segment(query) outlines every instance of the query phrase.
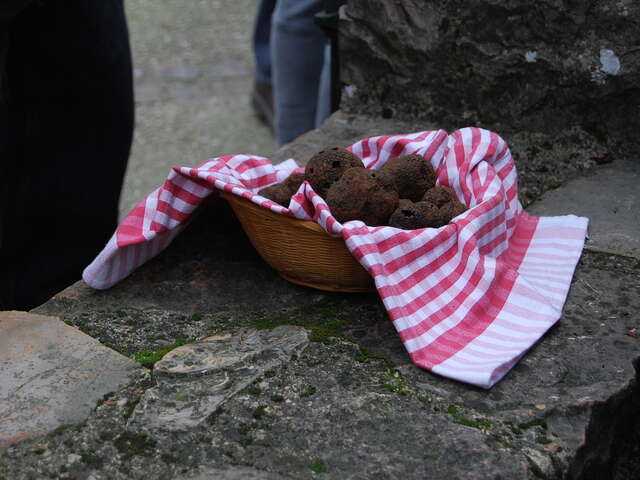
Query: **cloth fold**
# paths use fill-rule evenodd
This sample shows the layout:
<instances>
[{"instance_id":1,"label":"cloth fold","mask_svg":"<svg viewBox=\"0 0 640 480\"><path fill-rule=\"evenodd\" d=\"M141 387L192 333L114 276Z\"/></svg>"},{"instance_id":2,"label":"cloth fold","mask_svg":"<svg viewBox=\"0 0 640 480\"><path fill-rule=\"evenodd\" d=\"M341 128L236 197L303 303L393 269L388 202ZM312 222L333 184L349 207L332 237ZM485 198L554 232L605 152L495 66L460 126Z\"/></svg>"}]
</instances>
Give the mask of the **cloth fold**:
<instances>
[{"instance_id":1,"label":"cloth fold","mask_svg":"<svg viewBox=\"0 0 640 480\"><path fill-rule=\"evenodd\" d=\"M275 166L265 157L246 155L234 155L211 159L196 168L174 167L163 185L136 206L120 225L106 247L84 272L84 282L95 288L109 288L165 248L183 228L198 205L215 189L226 190L281 214L315 221L331 235L343 237L348 249L373 277L380 297L413 362L421 367L443 376L485 388L493 386L560 317L576 265L583 249L588 219L571 215L559 217L534 217L525 212L518 200L516 169L508 147L502 138L493 132L477 128L465 128L450 134L442 130L363 139L348 148L360 157L367 168L380 169L389 158L411 154L421 154L435 168L438 184L450 186L469 209L443 227L406 231L387 226L371 227L360 221L341 223L334 218L324 200L304 181L287 208L256 194L261 188L282 181L292 173L302 170L291 160Z\"/></svg>"}]
</instances>

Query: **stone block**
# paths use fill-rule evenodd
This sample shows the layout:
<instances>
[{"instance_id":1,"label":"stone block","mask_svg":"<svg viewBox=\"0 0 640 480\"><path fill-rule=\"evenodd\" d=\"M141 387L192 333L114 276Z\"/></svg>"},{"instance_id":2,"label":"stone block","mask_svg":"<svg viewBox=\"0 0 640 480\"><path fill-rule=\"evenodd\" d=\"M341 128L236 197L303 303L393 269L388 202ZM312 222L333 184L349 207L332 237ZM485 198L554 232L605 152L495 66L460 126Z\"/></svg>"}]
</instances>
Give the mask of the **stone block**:
<instances>
[{"instance_id":1,"label":"stone block","mask_svg":"<svg viewBox=\"0 0 640 480\"><path fill-rule=\"evenodd\" d=\"M431 121L448 130L475 124L499 132L524 130L553 133L571 126L579 126L605 140L611 148L637 146L640 58L636 32L640 9L637 3L608 0L597 2L545 2L478 0L451 2L428 2L424 0L353 0L342 9L339 28L341 80L345 86L340 107L350 113L364 113L387 118L411 118Z\"/></svg>"},{"instance_id":2,"label":"stone block","mask_svg":"<svg viewBox=\"0 0 640 480\"><path fill-rule=\"evenodd\" d=\"M549 216L573 214L590 218L589 237L586 246L592 250L629 256L640 259L640 199L638 195L638 186L640 182L640 163L631 161L617 161L611 164L593 170L590 175L576 179L559 188L545 193L541 199L528 209L531 214L542 216Z\"/></svg>"},{"instance_id":3,"label":"stone block","mask_svg":"<svg viewBox=\"0 0 640 480\"><path fill-rule=\"evenodd\" d=\"M80 423L86 418L104 395L118 389L133 380L140 371L137 363L102 345L94 339L54 317L14 311L0 312L0 420L0 449L23 439L47 433L60 425Z\"/></svg>"}]
</instances>

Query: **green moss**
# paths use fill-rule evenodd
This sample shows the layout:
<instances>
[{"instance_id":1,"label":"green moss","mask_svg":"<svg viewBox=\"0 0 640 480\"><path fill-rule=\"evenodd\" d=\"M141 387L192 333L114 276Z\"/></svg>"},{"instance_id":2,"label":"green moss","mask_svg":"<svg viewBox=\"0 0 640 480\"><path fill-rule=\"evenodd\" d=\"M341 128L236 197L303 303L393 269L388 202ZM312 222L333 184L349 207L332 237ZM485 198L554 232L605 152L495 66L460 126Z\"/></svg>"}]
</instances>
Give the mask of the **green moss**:
<instances>
[{"instance_id":1,"label":"green moss","mask_svg":"<svg viewBox=\"0 0 640 480\"><path fill-rule=\"evenodd\" d=\"M381 387L390 392L404 396L409 394L415 393L413 389L409 386L403 376L396 370L386 370L384 377L380 379Z\"/></svg>"},{"instance_id":2,"label":"green moss","mask_svg":"<svg viewBox=\"0 0 640 480\"><path fill-rule=\"evenodd\" d=\"M140 455L145 456L150 456L156 444L155 440L142 433L125 432L116 437L113 442L114 446L118 449L118 451L129 457Z\"/></svg>"},{"instance_id":3,"label":"green moss","mask_svg":"<svg viewBox=\"0 0 640 480\"><path fill-rule=\"evenodd\" d=\"M498 444L505 448L509 448L510 449L514 448L514 446L504 439L498 435L497 434L493 434L489 437L498 443Z\"/></svg>"},{"instance_id":4,"label":"green moss","mask_svg":"<svg viewBox=\"0 0 640 480\"><path fill-rule=\"evenodd\" d=\"M442 412L452 416L455 423L482 430L486 430L490 428L493 424L492 422L486 419L482 418L470 418L463 416L461 412L459 407L455 405L450 405Z\"/></svg>"},{"instance_id":5,"label":"green moss","mask_svg":"<svg viewBox=\"0 0 640 480\"><path fill-rule=\"evenodd\" d=\"M63 424L50 431L48 434L49 437L53 437L61 435L70 430L74 428L74 425L70 424Z\"/></svg>"},{"instance_id":6,"label":"green moss","mask_svg":"<svg viewBox=\"0 0 640 480\"><path fill-rule=\"evenodd\" d=\"M178 459L173 455L170 453L165 453L167 452L160 454L160 459L165 463L169 464L173 464L177 462Z\"/></svg>"},{"instance_id":7,"label":"green moss","mask_svg":"<svg viewBox=\"0 0 640 480\"><path fill-rule=\"evenodd\" d=\"M259 406L254 410L252 414L253 418L258 419L259 419L266 415L266 410L267 406L263 405Z\"/></svg>"},{"instance_id":8,"label":"green moss","mask_svg":"<svg viewBox=\"0 0 640 480\"><path fill-rule=\"evenodd\" d=\"M92 469L99 469L103 466L104 460L100 457L94 454L90 453L82 453L80 461Z\"/></svg>"},{"instance_id":9,"label":"green moss","mask_svg":"<svg viewBox=\"0 0 640 480\"><path fill-rule=\"evenodd\" d=\"M99 439L103 442L111 441L112 440L114 436L112 432L104 431L99 433Z\"/></svg>"},{"instance_id":10,"label":"green moss","mask_svg":"<svg viewBox=\"0 0 640 480\"><path fill-rule=\"evenodd\" d=\"M297 325L309 330L309 340L314 342L331 343L334 338L345 338L344 329L349 323L346 312L333 299L324 299L320 301L309 302L298 307L267 312L263 311L252 312L249 322L252 326L258 329L270 329L282 325Z\"/></svg>"},{"instance_id":11,"label":"green moss","mask_svg":"<svg viewBox=\"0 0 640 480\"><path fill-rule=\"evenodd\" d=\"M196 339L178 339L173 343L160 348L156 350L148 350L144 351L134 354L132 358L136 361L146 366L151 366L161 359L165 355L170 351L185 344L192 343Z\"/></svg>"},{"instance_id":12,"label":"green moss","mask_svg":"<svg viewBox=\"0 0 640 480\"><path fill-rule=\"evenodd\" d=\"M256 395L256 396L261 394L262 390L259 386L255 385L253 385L248 388L248 393L250 393L252 395Z\"/></svg>"},{"instance_id":13,"label":"green moss","mask_svg":"<svg viewBox=\"0 0 640 480\"><path fill-rule=\"evenodd\" d=\"M379 355L374 354L365 349L361 347L356 354L355 360L364 364L370 360L381 360L386 363L388 367L393 368L394 366L393 362Z\"/></svg>"},{"instance_id":14,"label":"green moss","mask_svg":"<svg viewBox=\"0 0 640 480\"><path fill-rule=\"evenodd\" d=\"M312 460L309 467L314 473L318 474L327 472L327 470L325 462L321 459L317 458L317 459Z\"/></svg>"},{"instance_id":15,"label":"green moss","mask_svg":"<svg viewBox=\"0 0 640 480\"><path fill-rule=\"evenodd\" d=\"M238 443L242 446L246 448L247 447L253 443L253 439L250 437L244 437L240 439Z\"/></svg>"},{"instance_id":16,"label":"green moss","mask_svg":"<svg viewBox=\"0 0 640 480\"><path fill-rule=\"evenodd\" d=\"M300 393L300 397L306 397L311 396L316 393L316 387L312 385L310 385L305 388L305 390Z\"/></svg>"},{"instance_id":17,"label":"green moss","mask_svg":"<svg viewBox=\"0 0 640 480\"><path fill-rule=\"evenodd\" d=\"M522 429L521 429L517 426L511 421L506 421L503 423L508 426L512 433L519 435L523 433Z\"/></svg>"},{"instance_id":18,"label":"green moss","mask_svg":"<svg viewBox=\"0 0 640 480\"><path fill-rule=\"evenodd\" d=\"M521 430L525 430L534 427L540 427L544 430L546 431L547 429L547 423L546 419L542 418L538 417L540 418L535 418L527 422L522 423L518 424L518 426Z\"/></svg>"},{"instance_id":19,"label":"green moss","mask_svg":"<svg viewBox=\"0 0 640 480\"><path fill-rule=\"evenodd\" d=\"M271 401L278 403L284 402L285 398L281 395L276 394L276 395L271 396Z\"/></svg>"},{"instance_id":20,"label":"green moss","mask_svg":"<svg viewBox=\"0 0 640 480\"><path fill-rule=\"evenodd\" d=\"M450 405L442 412L451 415L458 415L459 413L459 409L457 406L453 405Z\"/></svg>"},{"instance_id":21,"label":"green moss","mask_svg":"<svg viewBox=\"0 0 640 480\"><path fill-rule=\"evenodd\" d=\"M134 307L122 307L111 312L115 317L123 318L129 316L133 316L137 317L144 314L144 310Z\"/></svg>"},{"instance_id":22,"label":"green moss","mask_svg":"<svg viewBox=\"0 0 640 480\"><path fill-rule=\"evenodd\" d=\"M454 416L454 422L463 425L478 429L485 430L492 426L492 422L486 419L471 419L460 416Z\"/></svg>"}]
</instances>

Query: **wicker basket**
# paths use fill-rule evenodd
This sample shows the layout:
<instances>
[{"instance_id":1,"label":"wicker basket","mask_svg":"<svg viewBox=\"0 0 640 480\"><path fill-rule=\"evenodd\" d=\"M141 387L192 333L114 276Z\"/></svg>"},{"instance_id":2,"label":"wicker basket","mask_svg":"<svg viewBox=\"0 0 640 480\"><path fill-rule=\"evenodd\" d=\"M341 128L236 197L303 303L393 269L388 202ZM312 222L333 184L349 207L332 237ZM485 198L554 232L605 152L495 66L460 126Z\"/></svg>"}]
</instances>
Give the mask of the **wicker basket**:
<instances>
[{"instance_id":1,"label":"wicker basket","mask_svg":"<svg viewBox=\"0 0 640 480\"><path fill-rule=\"evenodd\" d=\"M269 264L285 279L293 283L327 291L342 292L365 292L375 290L373 279L353 257L346 247L343 239L329 236L316 222L297 219L275 213L248 200L221 190L220 195L228 201L253 245L265 261Z\"/></svg>"}]
</instances>

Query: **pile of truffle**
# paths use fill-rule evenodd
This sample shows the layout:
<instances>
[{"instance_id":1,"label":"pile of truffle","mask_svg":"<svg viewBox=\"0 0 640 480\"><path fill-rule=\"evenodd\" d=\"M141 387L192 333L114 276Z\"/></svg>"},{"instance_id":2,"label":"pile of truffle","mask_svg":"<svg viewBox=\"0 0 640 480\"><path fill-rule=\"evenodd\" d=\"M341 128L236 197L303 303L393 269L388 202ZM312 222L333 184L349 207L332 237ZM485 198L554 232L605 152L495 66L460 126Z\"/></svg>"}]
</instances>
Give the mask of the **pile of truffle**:
<instances>
[{"instance_id":1,"label":"pile of truffle","mask_svg":"<svg viewBox=\"0 0 640 480\"><path fill-rule=\"evenodd\" d=\"M429 162L419 155L411 155L389 159L379 171L365 168L360 158L344 148L332 147L319 152L310 159L303 174L293 174L284 181L261 190L258 194L286 206L303 181L308 181L315 192L324 198L333 216L342 223L352 220L360 220L371 226L387 225L408 230L429 227L440 227L450 222L452 218L464 212L466 208L449 187L435 186L436 176Z\"/></svg>"}]
</instances>

